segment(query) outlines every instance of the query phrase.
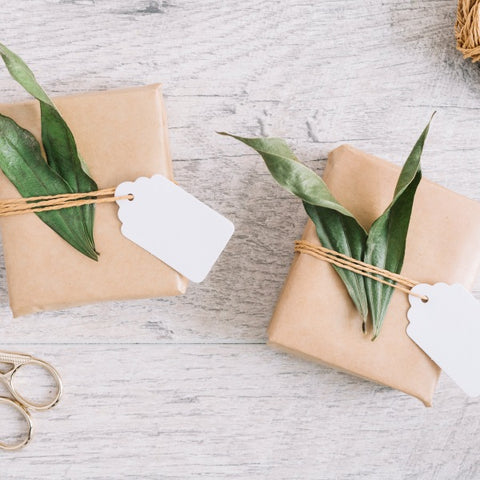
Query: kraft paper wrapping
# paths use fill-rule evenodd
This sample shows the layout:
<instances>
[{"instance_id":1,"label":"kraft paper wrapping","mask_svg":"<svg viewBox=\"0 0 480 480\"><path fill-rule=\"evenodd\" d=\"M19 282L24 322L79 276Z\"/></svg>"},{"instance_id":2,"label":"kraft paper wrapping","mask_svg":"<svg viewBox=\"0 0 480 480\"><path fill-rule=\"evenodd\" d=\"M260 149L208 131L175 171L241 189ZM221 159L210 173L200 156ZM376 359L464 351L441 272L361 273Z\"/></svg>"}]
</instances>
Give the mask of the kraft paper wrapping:
<instances>
[{"instance_id":1,"label":"kraft paper wrapping","mask_svg":"<svg viewBox=\"0 0 480 480\"><path fill-rule=\"evenodd\" d=\"M361 320L342 282L330 264L305 254L296 254L269 327L269 343L373 381L395 388L420 399L430 407L440 370L406 335L408 300L406 294L395 290L379 337L372 343L370 335L362 335ZM480 261L480 204L423 179L417 191L408 235L405 260L402 274L416 281L431 283L442 281L448 283L459 283L470 289L476 276ZM385 161L348 146L341 146L330 153L323 178L338 201L350 210L365 228L369 228L371 224L383 211L391 200L400 169ZM319 244L313 223L309 220L303 235L304 240Z\"/></svg>"},{"instance_id":2,"label":"kraft paper wrapping","mask_svg":"<svg viewBox=\"0 0 480 480\"><path fill-rule=\"evenodd\" d=\"M116 203L96 205L94 235L97 249L100 254L98 263L79 253L48 227L34 213L2 218L1 225L10 303L14 316L102 301L178 295L185 292L187 283L185 278L141 248L121 235ZM166 120L160 85L83 94L54 99L56 104L74 134L79 150L99 188L113 187L124 181L132 181L141 176L151 176L159 173L173 180L172 167L168 144ZM0 112L12 118L40 139L40 116L38 102L28 102L23 104L0 105ZM0 171L0 194L2 199L19 197L17 190Z\"/></svg>"}]
</instances>

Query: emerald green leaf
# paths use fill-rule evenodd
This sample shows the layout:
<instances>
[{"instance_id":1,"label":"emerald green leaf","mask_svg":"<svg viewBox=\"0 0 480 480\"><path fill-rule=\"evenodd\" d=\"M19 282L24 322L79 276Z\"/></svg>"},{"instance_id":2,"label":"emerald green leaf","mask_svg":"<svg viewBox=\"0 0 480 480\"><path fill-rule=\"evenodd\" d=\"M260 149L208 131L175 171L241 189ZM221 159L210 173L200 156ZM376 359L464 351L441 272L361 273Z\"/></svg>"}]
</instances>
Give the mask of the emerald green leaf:
<instances>
[{"instance_id":1,"label":"emerald green leaf","mask_svg":"<svg viewBox=\"0 0 480 480\"><path fill-rule=\"evenodd\" d=\"M223 132L218 132L219 134L229 136L238 140L244 143L252 148L260 154L264 160L267 167L274 178L283 187L306 202L315 205L328 208L336 211L345 216L354 217L349 211L336 201L322 178L306 166L299 162L284 140L279 138L246 138L233 135Z\"/></svg>"},{"instance_id":2,"label":"emerald green leaf","mask_svg":"<svg viewBox=\"0 0 480 480\"><path fill-rule=\"evenodd\" d=\"M40 146L35 138L31 133L17 125L13 120L0 114L0 167L9 180L14 184L23 197L28 197L59 194L72 192L71 187L55 172L48 166L41 154ZM73 207L54 211L36 213L45 223L75 248L82 253L93 259L97 259L97 254L85 238L83 221Z\"/></svg>"},{"instance_id":3,"label":"emerald green leaf","mask_svg":"<svg viewBox=\"0 0 480 480\"><path fill-rule=\"evenodd\" d=\"M50 100L48 96L36 81L33 73L20 57L10 50L7 47L0 43L0 53L12 77L20 84L33 96L43 102L53 105L52 101Z\"/></svg>"},{"instance_id":4,"label":"emerald green leaf","mask_svg":"<svg viewBox=\"0 0 480 480\"><path fill-rule=\"evenodd\" d=\"M324 247L335 251L359 260L363 258L367 236L364 230L353 217L341 215L336 211L332 209L309 204L303 201L305 210L315 225L318 237ZM366 291L363 276L357 274L345 269L332 265L342 280L355 306L363 319L363 328L365 329L366 320L368 315L368 304Z\"/></svg>"},{"instance_id":5,"label":"emerald green leaf","mask_svg":"<svg viewBox=\"0 0 480 480\"><path fill-rule=\"evenodd\" d=\"M414 146L401 171L395 190L393 200L380 217L374 222L369 231L364 261L368 263L395 273L400 273L403 263L405 251L407 234L415 195L421 177L420 160L430 124L431 119ZM393 292L393 288L369 278L365 279L373 327L373 340L378 336Z\"/></svg>"},{"instance_id":6,"label":"emerald green leaf","mask_svg":"<svg viewBox=\"0 0 480 480\"><path fill-rule=\"evenodd\" d=\"M277 138L245 138L221 132L221 134L230 136L246 144L258 152L264 160L271 174L280 185L303 200L306 212L315 224L317 234L323 246L360 260L363 258L367 234L354 217L346 208L339 204L330 192L323 179L303 164L299 162L284 140ZM352 300L365 321L368 314L368 304L363 277L348 270L334 267L345 285Z\"/></svg>"},{"instance_id":7,"label":"emerald green leaf","mask_svg":"<svg viewBox=\"0 0 480 480\"><path fill-rule=\"evenodd\" d=\"M79 156L73 134L52 101L38 83L32 71L19 56L0 43L0 54L12 77L28 92L40 102L41 112L41 122L42 140L48 164L53 170L61 176L74 192L88 192L98 190L97 185L89 175L85 164ZM93 250L95 249L93 235L94 211L94 204L73 208L83 219L83 231Z\"/></svg>"},{"instance_id":8,"label":"emerald green leaf","mask_svg":"<svg viewBox=\"0 0 480 480\"><path fill-rule=\"evenodd\" d=\"M57 110L49 104L41 102L42 141L46 154L49 166L64 179L71 188L73 192L83 193L97 190L97 185L91 177L86 173L84 165L78 153L74 137L66 123ZM74 208L78 210L84 219L84 225L87 238L93 249L95 249L93 234L94 215L95 209L94 204Z\"/></svg>"}]
</instances>

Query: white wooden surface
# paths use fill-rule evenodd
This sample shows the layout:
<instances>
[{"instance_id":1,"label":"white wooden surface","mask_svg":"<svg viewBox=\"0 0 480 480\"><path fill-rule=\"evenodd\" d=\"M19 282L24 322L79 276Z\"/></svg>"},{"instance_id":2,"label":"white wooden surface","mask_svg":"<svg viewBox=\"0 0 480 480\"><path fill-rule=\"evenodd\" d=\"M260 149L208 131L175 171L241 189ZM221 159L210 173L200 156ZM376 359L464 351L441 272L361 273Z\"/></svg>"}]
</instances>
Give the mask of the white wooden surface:
<instances>
[{"instance_id":1,"label":"white wooden surface","mask_svg":"<svg viewBox=\"0 0 480 480\"><path fill-rule=\"evenodd\" d=\"M453 27L456 7L454 0L359 1L271 0L118 0L5 0L1 2L1 40L24 57L49 93L62 94L158 82L164 82L176 176L181 185L236 222L235 236L205 284L191 285L185 297L96 305L12 320L8 307L4 268L0 269L0 331L2 348L31 352L56 364L65 379L65 398L54 410L36 414L37 436L21 453L0 453L0 479L183 479L187 478L284 479L479 479L480 402L467 399L447 378L442 376L432 410L401 393L266 348L265 330L292 256L292 243L300 234L306 218L299 202L275 185L258 157L239 144L215 134L216 130L287 137L302 159L321 172L328 151L344 141L400 164L433 110L438 110L423 158L424 175L456 191L480 200L480 68L463 60L454 47ZM27 98L1 68L0 79L1 101L13 101ZM1 409L0 434L16 427Z\"/></svg>"}]
</instances>

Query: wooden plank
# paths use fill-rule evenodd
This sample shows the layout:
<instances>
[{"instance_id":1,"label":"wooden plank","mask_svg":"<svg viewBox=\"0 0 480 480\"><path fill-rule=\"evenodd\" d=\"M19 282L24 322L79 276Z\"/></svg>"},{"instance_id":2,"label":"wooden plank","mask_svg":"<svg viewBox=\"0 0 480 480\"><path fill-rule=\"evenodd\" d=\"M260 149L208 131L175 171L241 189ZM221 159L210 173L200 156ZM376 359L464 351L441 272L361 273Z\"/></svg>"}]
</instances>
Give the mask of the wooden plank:
<instances>
[{"instance_id":1,"label":"wooden plank","mask_svg":"<svg viewBox=\"0 0 480 480\"><path fill-rule=\"evenodd\" d=\"M37 435L28 447L16 453L2 454L2 479L35 478L110 478L181 479L194 477L262 479L399 478L475 478L479 471L475 440L479 427L476 402L466 400L461 392L446 379L441 382L435 407L427 410L418 401L399 393L272 350L262 345L71 345L42 346L16 345L17 350L29 350L59 366L66 385L64 399L49 412L35 412ZM2 432L15 427L2 417Z\"/></svg>"},{"instance_id":2,"label":"wooden plank","mask_svg":"<svg viewBox=\"0 0 480 480\"><path fill-rule=\"evenodd\" d=\"M292 257L292 243L300 234L306 219L301 205L273 183L262 162L245 147L215 134L218 129L248 135L276 135L286 137L301 159L321 173L329 150L345 142L400 164L433 111L437 110L422 162L425 176L464 195L480 200L478 113L480 109L480 70L454 50L455 2L444 0L398 2L287 0L244 1L220 0L31 0L23 2L2 1L2 41L23 56L50 94L64 94L159 82L164 84L177 182L234 221L237 232L206 283L191 286L185 297L93 305L12 320L7 305L6 274L0 257L0 308L2 348L25 350L53 362L64 375L66 394L61 404L49 412L34 414L39 433L29 448L14 454L1 454L1 479L104 478L184 479L190 477L264 479L478 479L480 470L475 447L478 443L478 401L467 399L443 376L432 410L400 393L265 348L265 330ZM26 96L0 68L1 101L24 100ZM19 426L0 409L2 432Z\"/></svg>"}]
</instances>

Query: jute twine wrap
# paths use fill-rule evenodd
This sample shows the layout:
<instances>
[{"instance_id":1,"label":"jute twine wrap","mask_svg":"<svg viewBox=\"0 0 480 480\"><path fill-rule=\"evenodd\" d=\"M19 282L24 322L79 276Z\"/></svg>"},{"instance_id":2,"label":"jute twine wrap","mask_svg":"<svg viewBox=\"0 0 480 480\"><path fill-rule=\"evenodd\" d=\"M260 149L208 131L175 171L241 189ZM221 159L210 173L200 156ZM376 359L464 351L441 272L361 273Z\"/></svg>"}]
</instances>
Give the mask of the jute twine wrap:
<instances>
[{"instance_id":1,"label":"jute twine wrap","mask_svg":"<svg viewBox=\"0 0 480 480\"><path fill-rule=\"evenodd\" d=\"M57 210L91 204L109 203L127 199L132 200L134 196L130 194L121 196L115 196L115 188L108 188L106 189L83 193L72 193L44 196L31 197L5 200L0 201L0 217L31 213L38 213L48 211Z\"/></svg>"},{"instance_id":2,"label":"jute twine wrap","mask_svg":"<svg viewBox=\"0 0 480 480\"><path fill-rule=\"evenodd\" d=\"M409 295L412 295L425 301L429 300L426 296L412 292L411 289L419 283L406 277L358 260L343 254L303 240L296 240L294 252L309 255L313 257L327 262L338 267L348 270L397 289Z\"/></svg>"},{"instance_id":3,"label":"jute twine wrap","mask_svg":"<svg viewBox=\"0 0 480 480\"><path fill-rule=\"evenodd\" d=\"M479 14L480 4L480 0L459 0L458 2L457 17L455 25L455 33L457 44L457 49L463 54L464 58L470 58L474 62L480 61L480 18Z\"/></svg>"}]
</instances>

